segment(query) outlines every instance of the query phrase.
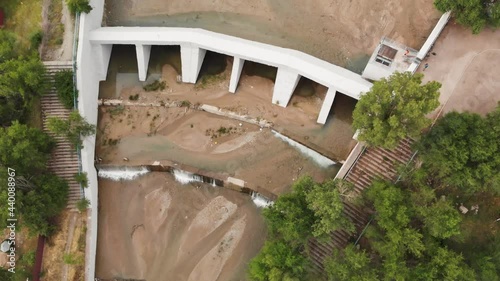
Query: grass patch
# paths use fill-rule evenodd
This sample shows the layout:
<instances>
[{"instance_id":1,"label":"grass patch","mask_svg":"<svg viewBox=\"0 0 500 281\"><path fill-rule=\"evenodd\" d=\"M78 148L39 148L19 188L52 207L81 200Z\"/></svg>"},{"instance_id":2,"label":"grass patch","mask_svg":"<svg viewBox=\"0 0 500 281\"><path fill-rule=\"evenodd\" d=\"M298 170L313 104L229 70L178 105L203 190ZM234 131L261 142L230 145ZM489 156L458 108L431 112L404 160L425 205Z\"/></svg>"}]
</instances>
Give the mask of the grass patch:
<instances>
[{"instance_id":1,"label":"grass patch","mask_svg":"<svg viewBox=\"0 0 500 281\"><path fill-rule=\"evenodd\" d=\"M146 92L155 91L160 91L164 90L167 86L165 81L156 80L150 84L143 86L143 88Z\"/></svg>"},{"instance_id":2,"label":"grass patch","mask_svg":"<svg viewBox=\"0 0 500 281\"><path fill-rule=\"evenodd\" d=\"M49 27L47 37L47 43L48 47L57 47L61 45L63 41L64 31L64 26L61 22L62 18L62 1L58 0L51 0L49 8Z\"/></svg>"},{"instance_id":3,"label":"grass patch","mask_svg":"<svg viewBox=\"0 0 500 281\"><path fill-rule=\"evenodd\" d=\"M22 51L23 50L26 54L30 49L31 44L29 35L35 33L40 30L42 19L42 1L38 0L25 0L21 1L17 0L6 0L1 2L5 12L6 19L5 28L15 34Z\"/></svg>"},{"instance_id":4,"label":"grass patch","mask_svg":"<svg viewBox=\"0 0 500 281\"><path fill-rule=\"evenodd\" d=\"M203 75L200 80L196 83L195 88L196 89L198 90L207 88L208 86L213 85L225 80L226 79L226 75L223 73L222 74L210 75Z\"/></svg>"},{"instance_id":5,"label":"grass patch","mask_svg":"<svg viewBox=\"0 0 500 281\"><path fill-rule=\"evenodd\" d=\"M125 108L123 105L119 105L117 106L112 108L108 110L109 113L111 117L112 118L116 116L120 115L124 112Z\"/></svg>"}]
</instances>

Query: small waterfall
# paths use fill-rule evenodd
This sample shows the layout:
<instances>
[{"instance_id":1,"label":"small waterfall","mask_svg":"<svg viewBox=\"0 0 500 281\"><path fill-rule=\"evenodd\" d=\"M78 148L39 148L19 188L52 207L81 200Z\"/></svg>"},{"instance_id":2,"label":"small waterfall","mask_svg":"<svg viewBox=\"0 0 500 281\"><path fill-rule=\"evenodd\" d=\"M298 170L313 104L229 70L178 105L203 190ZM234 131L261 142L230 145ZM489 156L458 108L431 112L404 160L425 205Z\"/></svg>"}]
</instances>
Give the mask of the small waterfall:
<instances>
[{"instance_id":1,"label":"small waterfall","mask_svg":"<svg viewBox=\"0 0 500 281\"><path fill-rule=\"evenodd\" d=\"M151 171L147 167L141 166L135 167L124 166L120 167L100 167L98 171L98 177L109 179L114 181L129 180L133 180L142 175L149 173Z\"/></svg>"},{"instance_id":2,"label":"small waterfall","mask_svg":"<svg viewBox=\"0 0 500 281\"><path fill-rule=\"evenodd\" d=\"M336 162L307 147L306 146L299 143L288 137L281 134L274 130L272 130L273 134L279 139L285 142L291 146L295 148L301 153L306 156L310 158L316 163L322 167L326 168L335 164L336 164Z\"/></svg>"},{"instance_id":3,"label":"small waterfall","mask_svg":"<svg viewBox=\"0 0 500 281\"><path fill-rule=\"evenodd\" d=\"M274 204L275 203L264 196L258 193L253 191L251 194L251 196L252 200L257 207L261 208L265 208L270 206Z\"/></svg>"},{"instance_id":4,"label":"small waterfall","mask_svg":"<svg viewBox=\"0 0 500 281\"><path fill-rule=\"evenodd\" d=\"M174 169L176 168L172 169L172 173L177 181L181 183L182 184L187 184L193 182L198 182L211 184L213 187L217 186L216 180L211 178L181 170L179 169Z\"/></svg>"}]
</instances>

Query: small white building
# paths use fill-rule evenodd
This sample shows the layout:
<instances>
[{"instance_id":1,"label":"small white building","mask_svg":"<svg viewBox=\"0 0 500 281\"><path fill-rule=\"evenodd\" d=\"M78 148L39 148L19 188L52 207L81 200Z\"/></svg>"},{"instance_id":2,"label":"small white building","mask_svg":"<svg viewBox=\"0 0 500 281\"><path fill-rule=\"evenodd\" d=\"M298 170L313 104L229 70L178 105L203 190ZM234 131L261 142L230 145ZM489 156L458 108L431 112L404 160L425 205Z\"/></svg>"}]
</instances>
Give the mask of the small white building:
<instances>
[{"instance_id":1,"label":"small white building","mask_svg":"<svg viewBox=\"0 0 500 281\"><path fill-rule=\"evenodd\" d=\"M395 72L402 72L407 71L413 62L420 63L420 61L417 57L418 51L385 37L383 37L370 58L370 59L362 74L362 77L369 80L376 81L389 76Z\"/></svg>"}]
</instances>

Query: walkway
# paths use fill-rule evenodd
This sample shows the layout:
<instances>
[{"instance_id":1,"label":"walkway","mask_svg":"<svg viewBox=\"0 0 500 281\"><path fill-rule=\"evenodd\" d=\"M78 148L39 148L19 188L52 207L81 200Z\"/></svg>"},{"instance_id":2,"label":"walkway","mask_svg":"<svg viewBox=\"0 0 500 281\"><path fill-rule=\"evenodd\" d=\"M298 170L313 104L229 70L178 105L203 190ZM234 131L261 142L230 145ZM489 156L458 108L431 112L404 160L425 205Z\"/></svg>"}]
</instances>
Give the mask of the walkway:
<instances>
[{"instance_id":1,"label":"walkway","mask_svg":"<svg viewBox=\"0 0 500 281\"><path fill-rule=\"evenodd\" d=\"M67 208L76 208L76 202L82 197L80 185L74 180L74 176L79 170L78 156L76 151L67 140L61 137L55 136L57 144L47 165L50 170L60 177L66 180L69 184L68 203ZM52 86L48 92L43 95L41 101L42 105L43 125L43 130L52 135L54 135L47 129L47 119L51 116L55 116L63 118L67 118L71 111L65 108L63 104L59 100L54 86ZM72 61L49 61L44 63L47 70L47 80L53 83L56 72L64 70L72 70Z\"/></svg>"},{"instance_id":2,"label":"walkway","mask_svg":"<svg viewBox=\"0 0 500 281\"><path fill-rule=\"evenodd\" d=\"M389 150L381 148L368 148L363 151L344 178L346 180L353 184L357 192L360 193L371 185L376 178L380 178L391 181L395 181L397 176L397 168L401 165L406 165L412 158L414 154L411 149L412 140L404 138L394 150ZM343 249L349 243L354 243L359 235L367 224L370 218L371 210L367 209L362 209L347 203L344 209L344 214L350 218L354 223L356 227L356 231L353 236L342 230L332 232L330 241L324 242L319 242L313 239L308 243L311 248L310 254L314 264L315 271L319 273L324 272L323 262L325 258L331 256L334 249Z\"/></svg>"}]
</instances>

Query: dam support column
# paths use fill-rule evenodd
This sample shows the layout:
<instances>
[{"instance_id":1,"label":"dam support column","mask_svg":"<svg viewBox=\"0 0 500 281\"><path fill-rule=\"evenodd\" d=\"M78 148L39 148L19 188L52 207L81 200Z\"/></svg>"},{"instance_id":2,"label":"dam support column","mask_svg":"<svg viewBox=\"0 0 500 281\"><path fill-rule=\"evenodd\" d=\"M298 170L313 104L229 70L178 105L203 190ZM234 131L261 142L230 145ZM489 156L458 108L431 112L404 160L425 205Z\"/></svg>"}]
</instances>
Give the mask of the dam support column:
<instances>
[{"instance_id":1,"label":"dam support column","mask_svg":"<svg viewBox=\"0 0 500 281\"><path fill-rule=\"evenodd\" d=\"M200 70L206 53L206 50L200 48L189 44L182 44L181 47L181 55L182 77L182 82L187 83L196 83L198 76Z\"/></svg>"},{"instance_id":2,"label":"dam support column","mask_svg":"<svg viewBox=\"0 0 500 281\"><path fill-rule=\"evenodd\" d=\"M233 62L231 75L229 87L229 92L234 93L236 91L241 74L241 73L245 60L238 57L234 57L234 61Z\"/></svg>"},{"instance_id":3,"label":"dam support column","mask_svg":"<svg viewBox=\"0 0 500 281\"><path fill-rule=\"evenodd\" d=\"M147 45L137 44L136 47L137 61L138 65L139 79L141 81L146 81L149 61L151 50L151 45Z\"/></svg>"},{"instance_id":4,"label":"dam support column","mask_svg":"<svg viewBox=\"0 0 500 281\"><path fill-rule=\"evenodd\" d=\"M100 44L98 45L94 45L93 48L95 51L96 56L99 63L99 67L97 68L99 72L98 76L100 81L105 81L107 77L107 73L111 54L113 44Z\"/></svg>"},{"instance_id":5,"label":"dam support column","mask_svg":"<svg viewBox=\"0 0 500 281\"><path fill-rule=\"evenodd\" d=\"M297 84L300 78L299 74L294 71L284 67L280 67L278 70L273 92L272 104L273 103L283 107L286 107L291 98Z\"/></svg>"},{"instance_id":6,"label":"dam support column","mask_svg":"<svg viewBox=\"0 0 500 281\"><path fill-rule=\"evenodd\" d=\"M325 124L326 122L332 106L336 95L336 89L332 88L329 88L327 92L326 96L323 102L317 121L317 123L321 124Z\"/></svg>"}]
</instances>

